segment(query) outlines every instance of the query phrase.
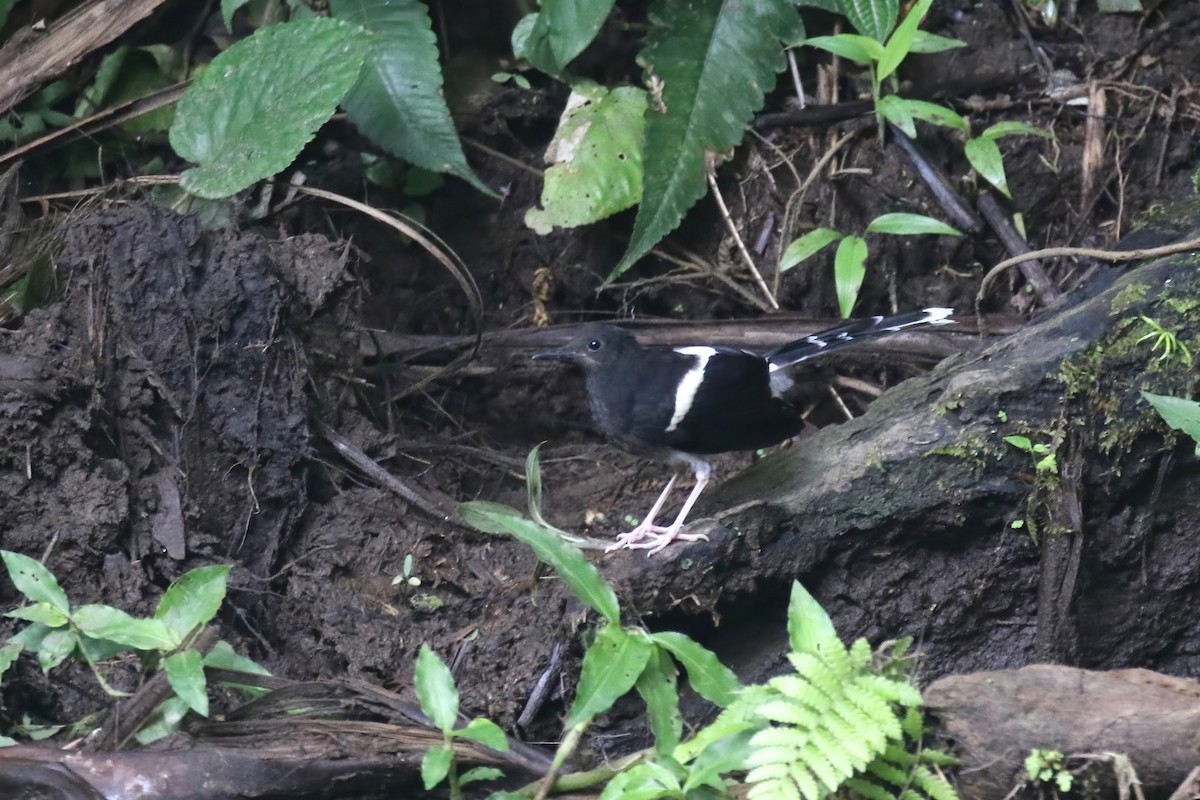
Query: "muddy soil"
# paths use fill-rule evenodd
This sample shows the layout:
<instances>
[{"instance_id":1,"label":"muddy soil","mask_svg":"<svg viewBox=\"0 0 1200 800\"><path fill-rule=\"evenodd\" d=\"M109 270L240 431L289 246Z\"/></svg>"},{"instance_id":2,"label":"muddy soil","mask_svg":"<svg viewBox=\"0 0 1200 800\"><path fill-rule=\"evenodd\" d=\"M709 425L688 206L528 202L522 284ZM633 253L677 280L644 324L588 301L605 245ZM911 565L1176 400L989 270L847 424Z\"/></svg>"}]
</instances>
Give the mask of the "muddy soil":
<instances>
[{"instance_id":1,"label":"muddy soil","mask_svg":"<svg viewBox=\"0 0 1200 800\"><path fill-rule=\"evenodd\" d=\"M577 675L587 614L525 547L466 529L444 513L460 500L483 499L524 506L523 460L542 441L547 516L565 529L608 539L648 506L668 472L604 445L591 431L577 374L530 364L520 347L456 361L420 346L438 336L463 336L611 316L722 321L762 315L735 285L748 287L710 201L700 203L667 249L702 254L721 276L650 259L610 287L601 284L620 253L630 220L538 238L520 223L540 187L527 173L474 152L480 175L509 193L501 205L453 183L426 202L427 222L464 259L483 303L475 314L458 283L414 247L344 215L331 218L354 246L306 232L319 228L302 213L244 233L206 231L193 219L136 204L78 212L60 228L57 298L0 334L0 546L43 557L76 603L103 602L146 615L174 576L207 563L235 564L220 634L278 675L296 679L359 678L408 692L416 649L428 642L454 667L466 714L487 716L528 741L554 741ZM919 635L927 648L924 677L1025 665L1049 657L1092 668L1142 667L1200 676L1198 631L1171 604L1197 589L1196 510L1182 494L1161 494L1195 471L1182 444L1173 459L1161 443L1126 483L1092 475L1083 496L1119 485L1129 504L1085 521L1076 561L1084 601L1067 607L1073 647L1046 652L1039 584L1049 550L1021 530L963 528L951 512L818 543L785 516L759 517L753 528L766 544L787 542L764 564L745 543L678 547L655 561L638 552L595 557L630 613L652 628L683 629L717 651L748 681L770 673L786 646L783 616L791 578L810 584L846 637ZM1033 245L1112 245L1156 204L1192 197L1197 158L1200 70L1194 44L1200 23L1190 2L1165 2L1149 16L1099 14L1086 5L1072 23L1046 30L1003 3L938 3L931 29L969 42L965 50L916 60L911 91L941 97L972 117L976 131L1002 118L1027 121L1056 135L1003 141L1013 201ZM847 120L835 130L801 124L781 89L743 151L721 170L721 187L745 236L768 232L766 252L778 252L796 233L783 220L855 230L882 212L943 213L897 144L878 145L868 120ZM985 269L1008 255L994 234L983 231L960 238L881 237L855 313L870 314L937 304L970 309ZM872 395L930 366L920 349L812 371L811 420L821 424L864 412ZM85 670L66 667L49 681L24 660L3 689L6 719L74 720L109 703ZM466 133L526 163L537 164L561 98L495 91ZM836 308L829 258L780 277L777 296L784 309L827 320ZM988 191L969 175L958 143L935 130L921 130L925 153L967 197ZM597 758L629 751L645 741L633 706L618 708L588 742ZM994 285L983 307L995 319L1034 312L1037 301L1015 271ZM330 444L336 436L359 450L426 498L411 503ZM1046 261L1049 276L1071 303L1089 264ZM801 201L795 183L845 132L856 132ZM549 700L517 724L536 683L553 663L561 663ZM737 474L758 456L738 453L717 459L718 476ZM1028 483L1006 482L1008 519L1020 514ZM736 484L700 509L711 515L743 501ZM1105 110L1091 117L1066 99L1090 94ZM111 676L118 688L132 689L139 678L130 667ZM820 439L801 437L791 446L799 458ZM962 337L952 348L968 351L992 344ZM694 722L710 711L696 700L686 711ZM1153 621L1154 637L1130 635Z\"/></svg>"}]
</instances>

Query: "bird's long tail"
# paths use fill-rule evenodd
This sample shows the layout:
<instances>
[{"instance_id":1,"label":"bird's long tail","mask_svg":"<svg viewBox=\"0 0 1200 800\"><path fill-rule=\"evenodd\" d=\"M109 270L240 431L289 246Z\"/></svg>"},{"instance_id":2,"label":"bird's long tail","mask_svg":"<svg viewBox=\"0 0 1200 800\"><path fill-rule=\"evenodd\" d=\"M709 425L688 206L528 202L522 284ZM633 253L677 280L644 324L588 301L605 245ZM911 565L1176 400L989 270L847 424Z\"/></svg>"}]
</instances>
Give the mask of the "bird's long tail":
<instances>
[{"instance_id":1,"label":"bird's long tail","mask_svg":"<svg viewBox=\"0 0 1200 800\"><path fill-rule=\"evenodd\" d=\"M851 321L797 340L763 354L772 371L793 365L867 339L918 326L949 324L953 309L937 307L891 316L878 316Z\"/></svg>"}]
</instances>

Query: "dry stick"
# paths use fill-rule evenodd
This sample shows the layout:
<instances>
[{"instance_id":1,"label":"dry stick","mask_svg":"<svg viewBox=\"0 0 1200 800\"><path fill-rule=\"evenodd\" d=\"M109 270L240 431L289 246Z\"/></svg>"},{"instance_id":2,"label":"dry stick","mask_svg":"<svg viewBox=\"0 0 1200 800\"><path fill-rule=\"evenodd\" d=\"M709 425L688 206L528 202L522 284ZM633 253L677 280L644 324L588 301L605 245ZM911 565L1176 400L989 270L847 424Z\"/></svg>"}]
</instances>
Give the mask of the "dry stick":
<instances>
[{"instance_id":1,"label":"dry stick","mask_svg":"<svg viewBox=\"0 0 1200 800\"><path fill-rule=\"evenodd\" d=\"M895 125L888 123L896 143L908 157L919 175L926 184L942 208L951 218L957 227L974 234L983 228L982 222L962 197L952 187L944 173L927 159L923 152L914 141Z\"/></svg>"},{"instance_id":2,"label":"dry stick","mask_svg":"<svg viewBox=\"0 0 1200 800\"><path fill-rule=\"evenodd\" d=\"M1160 247L1125 251L1070 247L1059 247L1042 249L1009 258L995 265L984 277L976 297L976 306L977 312L991 283L1007 268L1032 260L1048 258L1069 257L1087 257L1116 263L1157 258L1184 252L1200 250L1200 237Z\"/></svg>"},{"instance_id":3,"label":"dry stick","mask_svg":"<svg viewBox=\"0 0 1200 800\"><path fill-rule=\"evenodd\" d=\"M739 234L717 185L714 167L710 161L706 166L706 175L721 215L734 240L738 250L760 289L765 296L772 310L779 310L779 306L775 298L770 291Z\"/></svg>"},{"instance_id":4,"label":"dry stick","mask_svg":"<svg viewBox=\"0 0 1200 800\"><path fill-rule=\"evenodd\" d=\"M999 205L995 198L989 192L982 192L977 201L979 210L1008 251L1015 256L1025 255L1031 252L1031 248L1012 223L1010 217ZM1038 261L1027 261L1020 264L1022 273L1033 287L1044 304L1050 304L1061 298L1062 293L1045 272Z\"/></svg>"}]
</instances>

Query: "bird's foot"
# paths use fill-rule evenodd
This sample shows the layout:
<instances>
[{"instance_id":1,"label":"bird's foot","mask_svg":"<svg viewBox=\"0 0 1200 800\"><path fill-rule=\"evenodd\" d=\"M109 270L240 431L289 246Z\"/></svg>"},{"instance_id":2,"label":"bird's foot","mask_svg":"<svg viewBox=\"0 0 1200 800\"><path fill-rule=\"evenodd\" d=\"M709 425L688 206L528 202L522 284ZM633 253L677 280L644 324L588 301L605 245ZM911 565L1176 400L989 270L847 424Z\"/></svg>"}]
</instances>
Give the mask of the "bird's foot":
<instances>
[{"instance_id":1,"label":"bird's foot","mask_svg":"<svg viewBox=\"0 0 1200 800\"><path fill-rule=\"evenodd\" d=\"M622 549L647 549L647 555L651 556L661 551L674 541L692 542L701 540L708 541L708 535L701 533L684 533L681 525L663 526L641 524L632 531L619 535L614 544L608 547L605 552L611 552Z\"/></svg>"}]
</instances>

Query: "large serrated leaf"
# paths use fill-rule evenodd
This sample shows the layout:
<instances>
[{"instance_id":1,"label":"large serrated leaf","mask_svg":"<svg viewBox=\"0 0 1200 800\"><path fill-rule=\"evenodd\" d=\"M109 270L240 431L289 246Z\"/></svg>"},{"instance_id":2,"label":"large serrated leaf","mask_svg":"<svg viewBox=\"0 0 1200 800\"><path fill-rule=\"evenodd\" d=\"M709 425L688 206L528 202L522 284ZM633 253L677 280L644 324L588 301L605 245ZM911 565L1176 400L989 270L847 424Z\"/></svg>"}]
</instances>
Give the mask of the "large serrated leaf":
<instances>
[{"instance_id":1,"label":"large serrated leaf","mask_svg":"<svg viewBox=\"0 0 1200 800\"><path fill-rule=\"evenodd\" d=\"M532 208L525 214L525 224L541 234L549 234L554 227L573 227L597 221L634 205L641 198L643 166L643 132L646 92L632 87L621 87L611 91L589 83L575 86L560 120L559 126L546 153L546 160L550 165L545 174L540 208Z\"/></svg>"},{"instance_id":2,"label":"large serrated leaf","mask_svg":"<svg viewBox=\"0 0 1200 800\"><path fill-rule=\"evenodd\" d=\"M657 645L666 649L685 667L691 687L704 698L721 707L728 707L742 687L733 671L720 662L716 655L684 634L676 632L658 632L650 635L650 639Z\"/></svg>"},{"instance_id":3,"label":"large serrated leaf","mask_svg":"<svg viewBox=\"0 0 1200 800\"><path fill-rule=\"evenodd\" d=\"M655 648L645 636L629 634L617 624L610 623L600 630L592 644L585 653L575 697L564 725L568 728L581 724L606 711L621 697L633 688Z\"/></svg>"},{"instance_id":4,"label":"large serrated leaf","mask_svg":"<svg viewBox=\"0 0 1200 800\"><path fill-rule=\"evenodd\" d=\"M495 195L473 172L467 162L442 91L443 77L438 58L437 41L431 29L428 6L418 0L329 0L333 17L361 25L368 33L369 46L365 62L357 81L342 102L350 120L363 134L392 154L431 171L448 173L463 179L485 193Z\"/></svg>"},{"instance_id":5,"label":"large serrated leaf","mask_svg":"<svg viewBox=\"0 0 1200 800\"><path fill-rule=\"evenodd\" d=\"M286 168L334 112L338 104L356 80L367 51L366 36L358 26L324 17L263 28L218 55L181 98L170 134L171 145L180 156L200 165L183 173L181 183L189 193L211 199L229 196Z\"/></svg>"},{"instance_id":6,"label":"large serrated leaf","mask_svg":"<svg viewBox=\"0 0 1200 800\"><path fill-rule=\"evenodd\" d=\"M648 74L654 96L646 120L645 171L643 197L628 249L609 277L609 281L620 275L678 225L687 209L705 193L705 159L708 153L725 153L741 142L744 126L762 105L765 92L774 86L775 74L787 66L780 43L797 39L802 29L794 5L786 0L657 0L647 12L653 27L640 59Z\"/></svg>"},{"instance_id":7,"label":"large serrated leaf","mask_svg":"<svg viewBox=\"0 0 1200 800\"><path fill-rule=\"evenodd\" d=\"M682 718L680 713L676 668L667 651L656 647L636 684L636 689L645 702L651 731L654 736L656 753L661 757L670 755L678 744L682 733Z\"/></svg>"}]
</instances>

